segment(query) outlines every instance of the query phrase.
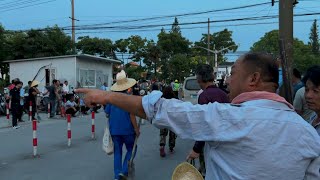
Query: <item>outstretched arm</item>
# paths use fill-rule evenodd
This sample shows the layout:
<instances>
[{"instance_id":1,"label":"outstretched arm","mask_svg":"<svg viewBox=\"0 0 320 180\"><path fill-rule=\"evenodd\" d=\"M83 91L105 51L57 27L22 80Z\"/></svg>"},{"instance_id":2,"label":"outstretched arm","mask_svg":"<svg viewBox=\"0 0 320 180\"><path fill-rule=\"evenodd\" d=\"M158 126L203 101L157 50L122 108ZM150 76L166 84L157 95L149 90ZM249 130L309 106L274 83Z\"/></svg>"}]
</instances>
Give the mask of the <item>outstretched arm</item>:
<instances>
[{"instance_id":1,"label":"outstretched arm","mask_svg":"<svg viewBox=\"0 0 320 180\"><path fill-rule=\"evenodd\" d=\"M127 95L123 93L109 92L96 89L78 89L74 91L77 93L81 93L85 94L84 103L85 101L86 106L91 107L97 104L104 104L102 105L109 104L109 103L114 105L130 113L146 119L146 115L143 108L142 103L142 98L141 96L137 96Z\"/></svg>"}]
</instances>

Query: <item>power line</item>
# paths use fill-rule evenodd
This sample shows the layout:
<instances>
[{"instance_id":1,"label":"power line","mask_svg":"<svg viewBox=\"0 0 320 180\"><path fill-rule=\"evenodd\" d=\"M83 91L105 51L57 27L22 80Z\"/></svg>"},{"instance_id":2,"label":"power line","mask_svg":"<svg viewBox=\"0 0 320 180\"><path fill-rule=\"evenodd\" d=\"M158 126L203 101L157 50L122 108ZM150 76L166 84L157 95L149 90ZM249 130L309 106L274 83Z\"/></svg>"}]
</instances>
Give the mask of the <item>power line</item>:
<instances>
[{"instance_id":1,"label":"power line","mask_svg":"<svg viewBox=\"0 0 320 180\"><path fill-rule=\"evenodd\" d=\"M45 4L56 1L58 0L49 0L47 1L36 3L30 3L29 5L21 6L13 8L6 9L2 11L0 11L0 13L6 12L14 10L23 9L24 8L31 7L43 4Z\"/></svg>"},{"instance_id":2,"label":"power line","mask_svg":"<svg viewBox=\"0 0 320 180\"><path fill-rule=\"evenodd\" d=\"M218 9L205 11L189 13L180 14L172 15L159 16L147 18L134 19L130 20L121 21L117 21L105 23L98 24L82 25L84 26L88 26L88 27L92 26L101 25L115 24L132 22L136 22L152 20L157 19L168 18L186 16L197 15L211 13L216 12L229 11L239 9L241 9L255 7L270 4L270 2L264 2L266 3L250 4L252 5L241 6L230 8Z\"/></svg>"},{"instance_id":3,"label":"power line","mask_svg":"<svg viewBox=\"0 0 320 180\"><path fill-rule=\"evenodd\" d=\"M99 26L93 27L79 26L75 28L78 30L88 30L107 29L114 29L127 30L148 28L161 27L170 26L173 24L155 24L153 25L133 26ZM220 23L225 22L244 21L251 21L262 20L278 18L280 16L278 15L274 15L270 16L260 16L241 18L230 19L218 20L214 20L210 21L210 23ZM204 24L208 23L208 21L199 21L197 22L193 22L179 23L179 26L190 25L200 24ZM320 12L316 12L318 13L309 13L299 14L293 15L297 17L304 16L308 16L319 15L320 13ZM70 28L60 28L63 30L70 30Z\"/></svg>"}]
</instances>

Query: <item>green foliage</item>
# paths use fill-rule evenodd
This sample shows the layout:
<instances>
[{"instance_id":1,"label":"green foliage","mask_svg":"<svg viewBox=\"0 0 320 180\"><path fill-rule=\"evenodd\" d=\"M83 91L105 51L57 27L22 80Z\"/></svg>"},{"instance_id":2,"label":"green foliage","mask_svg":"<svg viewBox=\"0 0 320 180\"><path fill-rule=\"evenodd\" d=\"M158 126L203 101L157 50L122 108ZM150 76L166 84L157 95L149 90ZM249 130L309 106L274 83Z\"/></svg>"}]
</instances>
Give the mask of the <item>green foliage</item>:
<instances>
[{"instance_id":1,"label":"green foliage","mask_svg":"<svg viewBox=\"0 0 320 180\"><path fill-rule=\"evenodd\" d=\"M317 20L314 20L313 24L312 24L309 40L310 40L309 45L311 45L312 51L315 54L319 54L320 52L319 53L320 48L319 41L319 34L318 29Z\"/></svg>"},{"instance_id":2,"label":"green foliage","mask_svg":"<svg viewBox=\"0 0 320 180\"><path fill-rule=\"evenodd\" d=\"M86 36L82 37L78 37L79 41L76 45L77 48L79 52L86 54L97 55L103 57L108 57L112 58L114 57L113 46L113 42L109 39L101 39L96 37L94 38L90 38L89 36Z\"/></svg>"},{"instance_id":3,"label":"green foliage","mask_svg":"<svg viewBox=\"0 0 320 180\"><path fill-rule=\"evenodd\" d=\"M315 55L312 51L311 46L304 44L304 42L296 38L294 38L293 45L293 66L303 72L309 67L316 64L320 64L320 57ZM253 46L249 49L254 52L266 52L278 55L280 50L279 49L279 32L278 30L274 30L265 34L260 40L253 44Z\"/></svg>"},{"instance_id":4,"label":"green foliage","mask_svg":"<svg viewBox=\"0 0 320 180\"><path fill-rule=\"evenodd\" d=\"M114 42L116 43L114 44L115 48L116 51L121 53L122 55L122 60L124 64L124 59L123 55L128 52L128 50L129 40L127 39L120 39Z\"/></svg>"},{"instance_id":5,"label":"green foliage","mask_svg":"<svg viewBox=\"0 0 320 180\"><path fill-rule=\"evenodd\" d=\"M168 63L169 71L170 72L169 77L171 79L178 79L179 81L183 81L185 77L186 77L190 76L191 72L191 62L190 58L187 55L183 54L177 54L173 56Z\"/></svg>"},{"instance_id":6,"label":"green foliage","mask_svg":"<svg viewBox=\"0 0 320 180\"><path fill-rule=\"evenodd\" d=\"M238 47L232 38L232 31L227 30L229 29L224 29L224 30L210 34L210 48L213 49L215 48L218 51L224 48L228 48L219 53L218 56L218 63L224 62L228 59L224 57L225 54L231 51L234 52L236 51ZM194 43L195 46L206 48L208 47L208 43L207 38L208 40L208 34L203 34L201 40ZM195 48L197 49L193 51L198 55L207 56L207 51L204 49ZM213 65L213 55L214 54L210 53L212 56L212 60L209 64Z\"/></svg>"},{"instance_id":7,"label":"green foliage","mask_svg":"<svg viewBox=\"0 0 320 180\"><path fill-rule=\"evenodd\" d=\"M145 37L144 39L137 35L133 35L128 38L128 42L129 53L133 54L131 58L132 60L136 62L140 62L140 66L142 63L142 61L144 53L147 40Z\"/></svg>"}]
</instances>

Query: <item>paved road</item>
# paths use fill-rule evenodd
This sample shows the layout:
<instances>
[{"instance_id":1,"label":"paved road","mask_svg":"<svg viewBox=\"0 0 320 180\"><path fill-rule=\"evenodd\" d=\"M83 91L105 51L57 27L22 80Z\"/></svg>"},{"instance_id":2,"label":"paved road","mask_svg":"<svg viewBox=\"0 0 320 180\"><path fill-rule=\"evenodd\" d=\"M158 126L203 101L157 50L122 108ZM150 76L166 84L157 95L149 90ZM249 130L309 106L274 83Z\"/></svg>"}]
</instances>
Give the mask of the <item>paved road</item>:
<instances>
[{"instance_id":1,"label":"paved road","mask_svg":"<svg viewBox=\"0 0 320 180\"><path fill-rule=\"evenodd\" d=\"M108 156L102 151L101 144L105 122L104 112L96 114L96 130L97 140L91 140L91 123L90 116L80 117L72 119L72 144L70 148L67 147L67 142L66 133L67 125L65 120L59 119L44 120L38 126L38 151L41 157L33 159L32 155L32 128L29 122L22 124L22 127L16 130L9 128L0 128L0 180L55 180L59 179L64 180L113 180L113 156ZM192 145L192 141L177 139L176 153L163 158L159 157L159 130L147 123L141 127L141 136L138 143L138 151L135 162L136 164L136 180L162 180L171 179L172 172L175 166L184 160Z\"/></svg>"}]
</instances>

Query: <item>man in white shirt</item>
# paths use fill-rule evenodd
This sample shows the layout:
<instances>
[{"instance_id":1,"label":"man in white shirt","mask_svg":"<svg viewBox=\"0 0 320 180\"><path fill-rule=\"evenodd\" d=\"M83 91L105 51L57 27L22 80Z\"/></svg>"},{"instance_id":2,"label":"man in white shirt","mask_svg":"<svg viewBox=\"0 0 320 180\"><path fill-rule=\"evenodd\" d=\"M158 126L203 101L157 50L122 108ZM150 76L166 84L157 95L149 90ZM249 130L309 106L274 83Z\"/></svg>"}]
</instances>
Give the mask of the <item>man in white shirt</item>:
<instances>
[{"instance_id":1,"label":"man in white shirt","mask_svg":"<svg viewBox=\"0 0 320 180\"><path fill-rule=\"evenodd\" d=\"M63 94L65 95L69 93L70 91L68 83L68 81L64 81L63 88Z\"/></svg>"},{"instance_id":2,"label":"man in white shirt","mask_svg":"<svg viewBox=\"0 0 320 180\"><path fill-rule=\"evenodd\" d=\"M43 97L43 103L45 107L46 113L48 110L48 105L50 101L49 98L50 93L48 89L46 88L49 87L49 83L47 83L46 86L44 86L41 93L42 93Z\"/></svg>"},{"instance_id":3,"label":"man in white shirt","mask_svg":"<svg viewBox=\"0 0 320 180\"><path fill-rule=\"evenodd\" d=\"M70 114L74 117L75 115L79 110L80 109L78 104L75 101L74 95L70 95L70 100L67 101L65 105L66 110L66 114Z\"/></svg>"},{"instance_id":4,"label":"man in white shirt","mask_svg":"<svg viewBox=\"0 0 320 180\"><path fill-rule=\"evenodd\" d=\"M88 106L99 104L112 104L129 112L151 121L156 127L169 128L182 138L205 142L206 180L214 180L243 179L249 180L262 179L286 179L294 180L309 179L320 180L320 138L314 128L295 113L293 106L275 93L278 86L278 68L271 55L256 53L249 53L240 57L232 67L231 75L227 81L229 87L231 104L213 103L202 105L197 105L173 99L161 99L162 92L153 92L149 95L143 97L126 95L118 93L87 89L78 89L77 93L86 93L85 101Z\"/></svg>"}]
</instances>

